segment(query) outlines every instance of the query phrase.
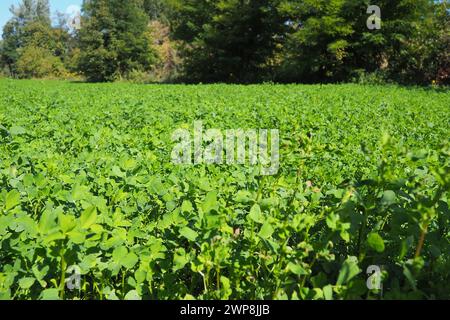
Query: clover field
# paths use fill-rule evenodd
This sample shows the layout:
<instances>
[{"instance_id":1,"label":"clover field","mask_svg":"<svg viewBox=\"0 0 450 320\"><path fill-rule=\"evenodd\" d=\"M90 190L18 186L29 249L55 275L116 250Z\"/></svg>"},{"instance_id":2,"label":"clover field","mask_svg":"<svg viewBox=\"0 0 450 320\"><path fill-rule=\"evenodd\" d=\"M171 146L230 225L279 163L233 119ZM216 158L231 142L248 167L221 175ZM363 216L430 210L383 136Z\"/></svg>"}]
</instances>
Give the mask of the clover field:
<instances>
[{"instance_id":1,"label":"clover field","mask_svg":"<svg viewBox=\"0 0 450 320\"><path fill-rule=\"evenodd\" d=\"M203 85L195 86L173 85L91 84L61 82L0 80L0 299L397 299L450 299L450 214L449 207L450 165L450 91L443 89L425 89L390 86L330 85ZM266 128L280 130L280 169L276 176L260 176L258 167L233 165L175 165L171 163L172 133L179 128L192 129L195 120L201 120L206 128L231 129ZM377 290L377 273L371 274L371 266L381 270L382 290Z\"/></svg>"}]
</instances>

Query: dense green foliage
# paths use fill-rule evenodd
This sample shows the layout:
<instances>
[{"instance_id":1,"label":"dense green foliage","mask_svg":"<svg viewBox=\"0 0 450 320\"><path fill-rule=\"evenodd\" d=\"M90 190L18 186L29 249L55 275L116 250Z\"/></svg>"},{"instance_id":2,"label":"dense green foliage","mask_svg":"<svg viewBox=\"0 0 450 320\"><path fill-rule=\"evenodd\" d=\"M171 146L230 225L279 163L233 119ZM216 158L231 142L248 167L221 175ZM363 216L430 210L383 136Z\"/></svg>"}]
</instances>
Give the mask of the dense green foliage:
<instances>
[{"instance_id":1,"label":"dense green foliage","mask_svg":"<svg viewBox=\"0 0 450 320\"><path fill-rule=\"evenodd\" d=\"M58 27L51 27L50 11L48 0L24 0L19 6L12 8L13 17L6 25L3 30L3 41L2 50L0 56L2 64L7 67L11 74L23 78L40 78L53 76L58 77L63 76L67 72L63 63L64 59L68 53L67 47L69 37L66 31Z\"/></svg>"},{"instance_id":2,"label":"dense green foliage","mask_svg":"<svg viewBox=\"0 0 450 320\"><path fill-rule=\"evenodd\" d=\"M120 0L91 0L84 2L83 10L84 14L82 21L83 28L79 31L80 47L80 55L79 70L91 81L111 81L134 70L149 70L154 58L151 51L151 40L147 32L149 20L143 8L143 0L124 1Z\"/></svg>"},{"instance_id":3,"label":"dense green foliage","mask_svg":"<svg viewBox=\"0 0 450 320\"><path fill-rule=\"evenodd\" d=\"M141 86L126 84L76 84L48 82L1 80L0 90L0 297L4 299L72 298L83 299L181 299L185 298L224 299L377 299L381 292L368 292L366 270L369 265L383 266L383 298L449 299L450 260L449 186L450 182L449 117L450 94L446 91L377 86L339 85L314 86L280 85L241 86ZM202 120L206 128L276 128L280 130L281 167L277 176L261 177L258 167L215 165L176 166L171 163L172 133L179 128L192 128L194 120ZM82 274L81 290L64 290L68 267L78 265Z\"/></svg>"},{"instance_id":4,"label":"dense green foliage","mask_svg":"<svg viewBox=\"0 0 450 320\"><path fill-rule=\"evenodd\" d=\"M439 2L427 0L382 0L375 3L381 8L381 30L369 30L366 26L368 5L374 4L366 0L276 0L270 1L248 0L225 0L221 1L193 0L185 1L179 0L177 5L172 5L174 11L172 21L175 37L183 40L189 45L186 51L186 80L241 82L272 80L283 82L338 82L358 78L361 74L379 72L381 77L405 83L431 84L432 80L448 84L450 72L448 57L450 42L450 12L447 7L447 1Z\"/></svg>"},{"instance_id":5,"label":"dense green foliage","mask_svg":"<svg viewBox=\"0 0 450 320\"><path fill-rule=\"evenodd\" d=\"M436 9L430 0L382 0L375 3L381 8L381 29L374 31L365 27L368 16L366 12L368 5L374 3L364 0L303 1L300 6L297 1L286 0L281 8L295 24L287 42L288 47L287 52L288 56L284 62L287 75L282 73L282 77L287 77L295 80L308 79L313 82L324 81L344 81L350 78L355 71L360 70L371 72L383 69L394 79L396 74L398 80L413 80L415 79L402 79L400 73L405 72L412 72L414 66L407 66L415 58L410 41L424 41L422 34L427 33L427 37L433 37L438 30L445 30L445 25L432 28L427 27L426 20L434 16ZM422 78L415 81L420 82L432 80Z\"/></svg>"},{"instance_id":6,"label":"dense green foliage","mask_svg":"<svg viewBox=\"0 0 450 320\"><path fill-rule=\"evenodd\" d=\"M433 83L448 85L450 80L450 12L448 1L420 0L380 0L376 3L381 9L381 30L370 30L367 26L369 0L363 0L143 0L120 1L116 0L84 0L80 30L71 29L62 15L62 24L50 25L48 0L23 0L19 7L12 10L14 16L3 28L3 40L0 46L0 68L14 77L27 78L67 77L66 70L83 76L89 81L111 81L121 79L160 81L253 83L270 81L277 82L321 83L334 82L397 82L407 84L429 85ZM31 58L36 61L32 66L27 63ZM36 50L36 56L29 55Z\"/></svg>"},{"instance_id":7,"label":"dense green foliage","mask_svg":"<svg viewBox=\"0 0 450 320\"><path fill-rule=\"evenodd\" d=\"M191 0L187 1L179 0L176 12L177 16L173 23L175 31L175 37L185 41L190 45L185 53L186 57L186 70L187 78L192 81L198 81L215 82L219 81L236 82L249 82L261 80L268 71L267 59L272 56L277 44L281 41L275 36L283 34L285 29L284 20L277 10L279 0L227 0L223 1Z\"/></svg>"}]
</instances>

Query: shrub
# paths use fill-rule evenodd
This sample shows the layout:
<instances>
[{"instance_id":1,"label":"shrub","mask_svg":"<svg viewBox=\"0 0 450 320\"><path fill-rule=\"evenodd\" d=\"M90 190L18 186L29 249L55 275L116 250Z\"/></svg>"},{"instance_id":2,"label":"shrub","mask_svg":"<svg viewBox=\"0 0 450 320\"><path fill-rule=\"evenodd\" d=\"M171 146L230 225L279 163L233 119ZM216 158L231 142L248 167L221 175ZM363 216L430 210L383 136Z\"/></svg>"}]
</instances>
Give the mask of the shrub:
<instances>
[{"instance_id":1,"label":"shrub","mask_svg":"<svg viewBox=\"0 0 450 320\"><path fill-rule=\"evenodd\" d=\"M139 70L136 69L131 71L126 75L124 80L125 80L132 83L137 83L142 84L154 82L154 80L151 75L147 72L140 70Z\"/></svg>"},{"instance_id":2,"label":"shrub","mask_svg":"<svg viewBox=\"0 0 450 320\"><path fill-rule=\"evenodd\" d=\"M57 57L53 56L49 50L32 46L24 48L17 63L18 76L21 78L65 78L68 74L61 60Z\"/></svg>"},{"instance_id":3,"label":"shrub","mask_svg":"<svg viewBox=\"0 0 450 320\"><path fill-rule=\"evenodd\" d=\"M389 83L390 81L387 76L385 72L381 71L369 72L364 71L366 70L356 70L353 75L351 81L351 82L359 84L368 85L380 85Z\"/></svg>"}]
</instances>

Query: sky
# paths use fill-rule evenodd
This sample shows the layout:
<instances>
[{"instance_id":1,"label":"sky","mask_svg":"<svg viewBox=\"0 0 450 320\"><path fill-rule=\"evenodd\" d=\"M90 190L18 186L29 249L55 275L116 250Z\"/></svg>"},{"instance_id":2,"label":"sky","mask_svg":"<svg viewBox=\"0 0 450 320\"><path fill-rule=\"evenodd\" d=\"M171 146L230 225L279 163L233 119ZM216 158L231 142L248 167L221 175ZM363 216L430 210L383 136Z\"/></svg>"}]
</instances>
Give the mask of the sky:
<instances>
[{"instance_id":1,"label":"sky","mask_svg":"<svg viewBox=\"0 0 450 320\"><path fill-rule=\"evenodd\" d=\"M74 6L80 7L82 3L82 0L50 0L51 11L53 16L56 11L65 12L69 9L69 10L73 10L75 7ZM0 30L2 30L7 21L11 18L11 14L9 8L13 5L18 5L22 0L0 0ZM0 38L2 33L0 32Z\"/></svg>"}]
</instances>

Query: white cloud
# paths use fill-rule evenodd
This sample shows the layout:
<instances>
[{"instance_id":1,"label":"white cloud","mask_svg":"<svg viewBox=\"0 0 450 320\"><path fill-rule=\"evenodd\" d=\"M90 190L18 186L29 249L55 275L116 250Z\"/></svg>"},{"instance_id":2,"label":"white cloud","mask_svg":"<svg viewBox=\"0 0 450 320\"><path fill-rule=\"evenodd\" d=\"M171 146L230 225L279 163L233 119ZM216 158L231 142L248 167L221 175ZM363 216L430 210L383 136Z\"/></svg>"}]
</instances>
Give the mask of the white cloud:
<instances>
[{"instance_id":1,"label":"white cloud","mask_svg":"<svg viewBox=\"0 0 450 320\"><path fill-rule=\"evenodd\" d=\"M80 18L81 14L81 10L80 6L76 5L70 5L66 10L66 15L69 17L68 22L69 27L73 30L79 30L81 26L81 22Z\"/></svg>"},{"instance_id":2,"label":"white cloud","mask_svg":"<svg viewBox=\"0 0 450 320\"><path fill-rule=\"evenodd\" d=\"M72 17L78 16L81 12L81 7L77 5L70 5L66 10L66 14Z\"/></svg>"}]
</instances>

